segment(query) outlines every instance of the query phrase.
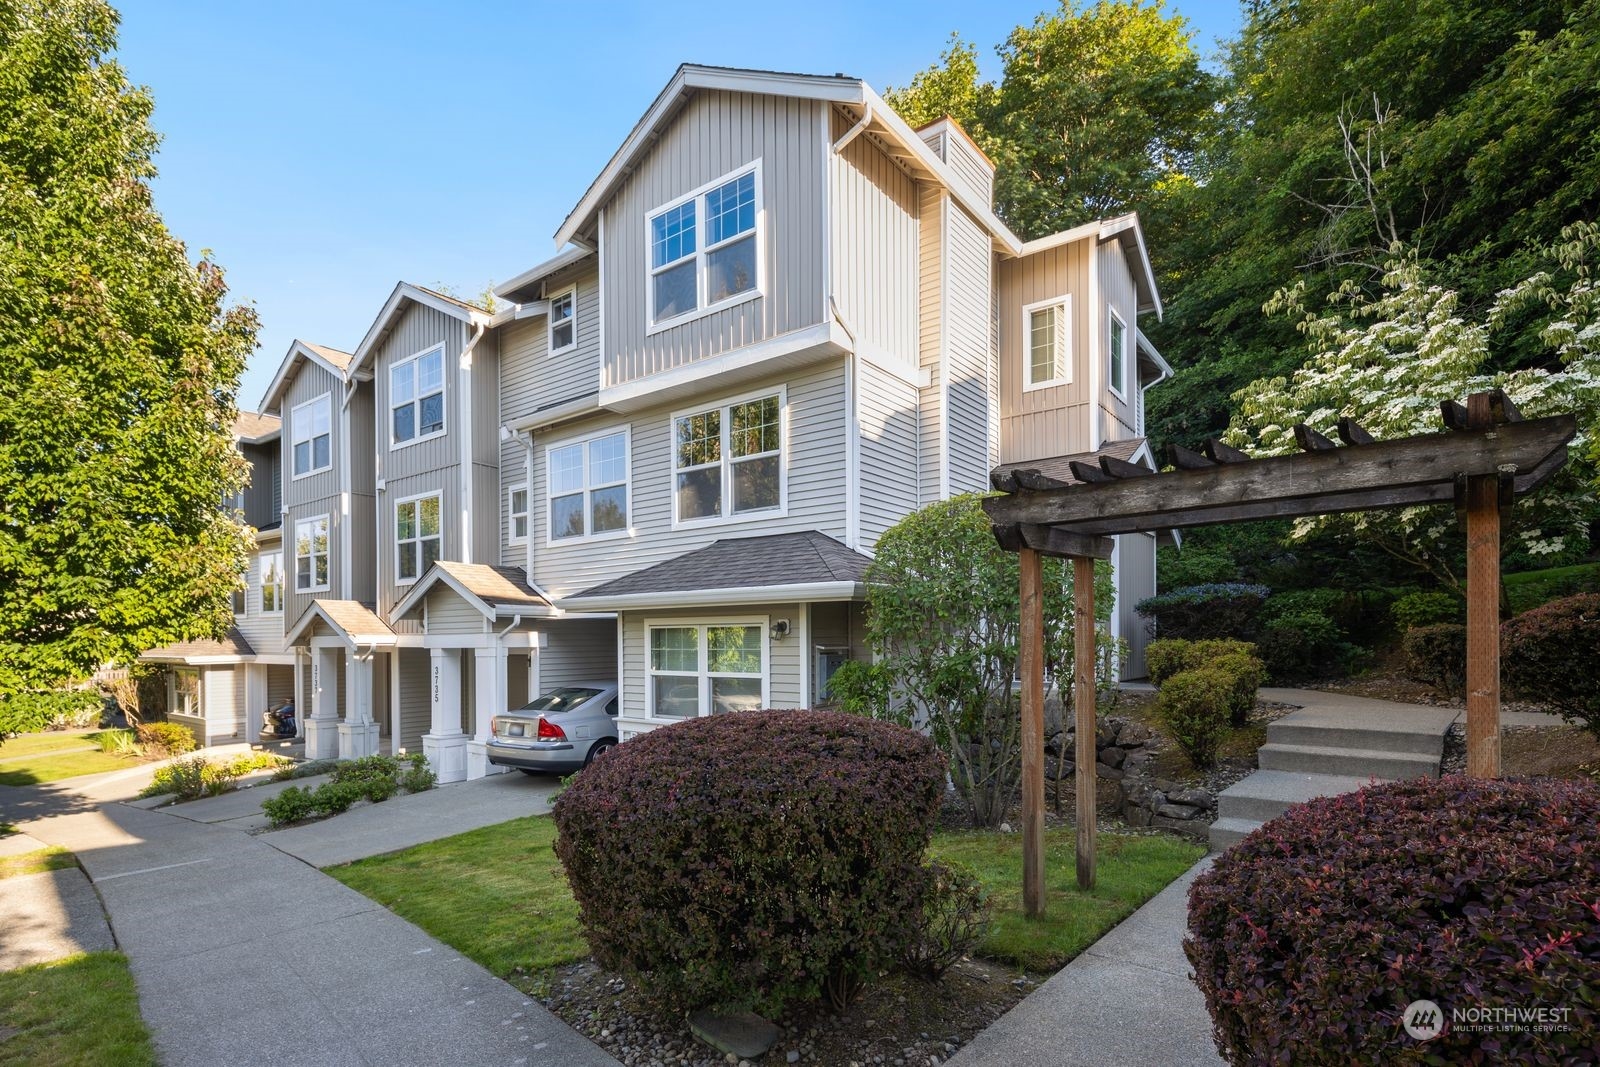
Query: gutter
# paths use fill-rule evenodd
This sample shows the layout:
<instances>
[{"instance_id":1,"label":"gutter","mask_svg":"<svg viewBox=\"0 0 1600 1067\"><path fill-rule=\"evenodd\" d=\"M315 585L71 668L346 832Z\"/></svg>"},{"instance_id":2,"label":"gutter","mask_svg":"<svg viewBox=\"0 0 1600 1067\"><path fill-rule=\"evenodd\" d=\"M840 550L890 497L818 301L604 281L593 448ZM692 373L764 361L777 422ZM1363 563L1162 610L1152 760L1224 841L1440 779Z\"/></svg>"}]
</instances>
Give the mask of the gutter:
<instances>
[{"instance_id":1,"label":"gutter","mask_svg":"<svg viewBox=\"0 0 1600 1067\"><path fill-rule=\"evenodd\" d=\"M850 144L871 122L873 117L872 100L868 96L864 101L862 118L832 145L832 151L837 154Z\"/></svg>"}]
</instances>

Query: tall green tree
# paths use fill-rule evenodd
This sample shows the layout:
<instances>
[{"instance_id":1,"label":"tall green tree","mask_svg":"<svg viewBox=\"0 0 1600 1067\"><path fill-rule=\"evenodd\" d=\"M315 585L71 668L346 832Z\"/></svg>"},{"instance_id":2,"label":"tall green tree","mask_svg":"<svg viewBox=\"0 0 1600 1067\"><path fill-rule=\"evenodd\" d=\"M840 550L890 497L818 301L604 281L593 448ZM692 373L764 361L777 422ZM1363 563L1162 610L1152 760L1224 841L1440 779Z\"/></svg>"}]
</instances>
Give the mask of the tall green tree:
<instances>
[{"instance_id":1,"label":"tall green tree","mask_svg":"<svg viewBox=\"0 0 1600 1067\"><path fill-rule=\"evenodd\" d=\"M119 17L100 0L0 0L0 466L0 696L53 684L164 641L217 633L229 622L228 597L243 570L245 532L222 502L242 486L246 466L232 444L233 396L258 326L253 309L226 306L222 271L205 259L195 264L153 207L150 187L158 138L149 125L153 101L112 59Z\"/></svg>"},{"instance_id":2,"label":"tall green tree","mask_svg":"<svg viewBox=\"0 0 1600 1067\"><path fill-rule=\"evenodd\" d=\"M1184 20L1157 0L1104 0L1082 9L1070 2L1013 31L997 50L1003 66L998 82L981 81L975 46L955 36L938 63L915 76L905 89L891 89L886 98L910 123L921 124L949 114L957 119L996 163L996 210L1026 240L1095 219L1139 210L1149 229L1159 232L1171 221L1168 206L1176 189L1186 182L1211 114L1214 97L1213 77L1202 69Z\"/></svg>"}]
</instances>

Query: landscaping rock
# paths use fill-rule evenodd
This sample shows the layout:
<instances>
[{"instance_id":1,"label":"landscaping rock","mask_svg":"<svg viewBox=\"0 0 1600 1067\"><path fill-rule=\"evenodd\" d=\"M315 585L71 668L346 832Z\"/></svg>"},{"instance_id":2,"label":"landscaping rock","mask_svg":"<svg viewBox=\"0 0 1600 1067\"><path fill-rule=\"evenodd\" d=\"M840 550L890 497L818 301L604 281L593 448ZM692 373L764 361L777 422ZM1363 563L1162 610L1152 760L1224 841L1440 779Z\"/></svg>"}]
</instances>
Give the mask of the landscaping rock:
<instances>
[{"instance_id":1,"label":"landscaping rock","mask_svg":"<svg viewBox=\"0 0 1600 1067\"><path fill-rule=\"evenodd\" d=\"M1121 780L1124 776L1124 772L1120 768L1108 766L1102 763L1097 765L1096 769L1097 777Z\"/></svg>"},{"instance_id":2,"label":"landscaping rock","mask_svg":"<svg viewBox=\"0 0 1600 1067\"><path fill-rule=\"evenodd\" d=\"M1168 800L1174 804L1186 805L1206 810L1215 810L1217 805L1216 797L1205 789L1197 787L1190 787L1168 793Z\"/></svg>"},{"instance_id":3,"label":"landscaping rock","mask_svg":"<svg viewBox=\"0 0 1600 1067\"><path fill-rule=\"evenodd\" d=\"M1177 820L1191 820L1200 815L1201 809L1189 805L1170 803L1160 804L1155 810L1156 816Z\"/></svg>"},{"instance_id":4,"label":"landscaping rock","mask_svg":"<svg viewBox=\"0 0 1600 1067\"><path fill-rule=\"evenodd\" d=\"M1153 730L1141 723L1130 721L1122 726L1117 735L1117 745L1127 748L1137 747L1150 740L1153 736Z\"/></svg>"},{"instance_id":5,"label":"landscaping rock","mask_svg":"<svg viewBox=\"0 0 1600 1067\"><path fill-rule=\"evenodd\" d=\"M688 1025L694 1035L727 1055L729 1062L736 1063L742 1058L758 1058L770 1050L783 1033L779 1027L752 1012L722 1013L703 1010L689 1016Z\"/></svg>"},{"instance_id":6,"label":"landscaping rock","mask_svg":"<svg viewBox=\"0 0 1600 1067\"><path fill-rule=\"evenodd\" d=\"M1099 762L1107 766L1119 769L1127 758L1127 751L1117 747L1108 747L1099 754Z\"/></svg>"}]
</instances>

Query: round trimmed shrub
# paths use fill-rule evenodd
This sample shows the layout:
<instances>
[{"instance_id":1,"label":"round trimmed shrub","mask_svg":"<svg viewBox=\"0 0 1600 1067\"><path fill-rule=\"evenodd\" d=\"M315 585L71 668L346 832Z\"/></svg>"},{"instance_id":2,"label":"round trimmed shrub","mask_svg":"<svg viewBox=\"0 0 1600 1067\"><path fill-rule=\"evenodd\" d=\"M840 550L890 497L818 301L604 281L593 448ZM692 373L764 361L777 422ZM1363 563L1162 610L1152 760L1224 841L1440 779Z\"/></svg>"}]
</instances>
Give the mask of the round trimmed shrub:
<instances>
[{"instance_id":1,"label":"round trimmed shrub","mask_svg":"<svg viewBox=\"0 0 1600 1067\"><path fill-rule=\"evenodd\" d=\"M1229 721L1232 726L1241 727L1247 724L1250 714L1255 708L1259 688L1265 680L1266 670L1262 661L1254 656L1243 652L1233 652L1218 657L1210 662L1208 666L1229 676L1231 680L1229 707Z\"/></svg>"},{"instance_id":2,"label":"round trimmed shrub","mask_svg":"<svg viewBox=\"0 0 1600 1067\"><path fill-rule=\"evenodd\" d=\"M1232 639L1189 640L1165 638L1151 641L1145 651L1147 669L1152 683L1159 685L1174 674L1212 665L1213 661L1233 655L1256 656L1258 648L1253 643Z\"/></svg>"},{"instance_id":3,"label":"round trimmed shrub","mask_svg":"<svg viewBox=\"0 0 1600 1067\"><path fill-rule=\"evenodd\" d=\"M1256 631L1259 614L1270 590L1262 585L1229 582L1180 588L1141 600L1135 606L1136 613L1147 620L1147 627L1153 636L1194 640L1213 638L1250 638Z\"/></svg>"},{"instance_id":4,"label":"round trimmed shrub","mask_svg":"<svg viewBox=\"0 0 1600 1067\"><path fill-rule=\"evenodd\" d=\"M1458 596L1442 590L1426 591L1418 590L1404 595L1395 600L1390 609L1391 620L1396 630L1403 634L1410 629L1444 623L1460 623L1464 617L1464 604Z\"/></svg>"},{"instance_id":5,"label":"round trimmed shrub","mask_svg":"<svg viewBox=\"0 0 1600 1067\"><path fill-rule=\"evenodd\" d=\"M1600 738L1600 684L1597 680L1597 665L1600 661L1600 594L1581 594L1556 600L1512 618L1501 625L1501 662L1506 684L1521 697L1546 703Z\"/></svg>"},{"instance_id":6,"label":"round trimmed shrub","mask_svg":"<svg viewBox=\"0 0 1600 1067\"><path fill-rule=\"evenodd\" d=\"M734 713L683 721L630 740L579 774L555 802L556 851L565 868L589 945L603 967L638 974L655 997L674 1009L745 1006L769 1010L825 991L839 1002L881 967L895 962L915 937L930 876L922 861L933 830L946 774L945 761L926 738L904 727L836 712L807 710Z\"/></svg>"},{"instance_id":7,"label":"round trimmed shrub","mask_svg":"<svg viewBox=\"0 0 1600 1067\"><path fill-rule=\"evenodd\" d=\"M1494 781L1452 777L1380 785L1294 807L1223 854L1191 887L1186 951L1212 1018L1218 1050L1233 1064L1472 1063L1576 1063L1600 1046L1600 1011L1592 993L1600 965L1600 788L1589 782L1550 779ZM1448 1028L1454 1009L1565 1007L1567 1031L1467 1032ZM1408 1003L1422 998L1439 1004L1446 1020L1446 1033L1422 1044L1405 1035L1400 1017Z\"/></svg>"},{"instance_id":8,"label":"round trimmed shrub","mask_svg":"<svg viewBox=\"0 0 1600 1067\"><path fill-rule=\"evenodd\" d=\"M1235 685L1235 676L1212 666L1178 673L1168 678L1157 693L1156 711L1167 731L1196 768L1204 769L1213 766L1229 720Z\"/></svg>"},{"instance_id":9,"label":"round trimmed shrub","mask_svg":"<svg viewBox=\"0 0 1600 1067\"><path fill-rule=\"evenodd\" d=\"M1414 680L1434 686L1447 695L1458 695L1464 692L1466 667L1466 627L1458 624L1441 623L1433 625L1414 628L1406 632L1402 641L1405 674Z\"/></svg>"}]
</instances>

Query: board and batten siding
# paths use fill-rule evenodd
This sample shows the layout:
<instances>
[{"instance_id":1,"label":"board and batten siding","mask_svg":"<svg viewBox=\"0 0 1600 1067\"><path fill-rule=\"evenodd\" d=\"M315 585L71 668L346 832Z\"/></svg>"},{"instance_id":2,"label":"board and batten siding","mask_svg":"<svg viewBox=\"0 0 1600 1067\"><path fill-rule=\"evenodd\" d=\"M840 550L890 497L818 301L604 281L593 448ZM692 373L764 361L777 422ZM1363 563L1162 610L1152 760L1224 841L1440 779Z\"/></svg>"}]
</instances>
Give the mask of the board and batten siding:
<instances>
[{"instance_id":1,"label":"board and batten siding","mask_svg":"<svg viewBox=\"0 0 1600 1067\"><path fill-rule=\"evenodd\" d=\"M1138 615L1135 609L1137 603L1156 594L1156 574L1157 566L1156 539L1153 534L1137 533L1117 536L1116 606L1121 638L1128 643L1128 654L1122 665L1122 677L1126 679L1147 677L1148 671L1145 660L1145 648L1151 638L1146 629L1146 620Z\"/></svg>"},{"instance_id":2,"label":"board and batten siding","mask_svg":"<svg viewBox=\"0 0 1600 1067\"><path fill-rule=\"evenodd\" d=\"M774 709L801 707L801 661L810 657L802 655L796 624L803 605L786 603L675 610L658 610L623 613L621 617L624 647L621 712L619 718L629 720L623 728L649 729L678 720L649 718L647 714L648 654L647 626L659 623L695 623L715 625L727 620L750 619L762 626L767 655L766 707ZM790 620L790 635L775 641L766 636L772 623L780 619Z\"/></svg>"},{"instance_id":3,"label":"board and batten siding","mask_svg":"<svg viewBox=\"0 0 1600 1067\"><path fill-rule=\"evenodd\" d=\"M949 123L940 121L918 132L922 139L935 154L949 165L951 176L973 198L981 204L991 204L993 197L993 168L974 145L960 132L951 127Z\"/></svg>"},{"instance_id":4,"label":"board and batten siding","mask_svg":"<svg viewBox=\"0 0 1600 1067\"><path fill-rule=\"evenodd\" d=\"M869 554L882 534L919 506L918 387L866 361L857 362L857 406L860 425L860 550Z\"/></svg>"},{"instance_id":5,"label":"board and batten siding","mask_svg":"<svg viewBox=\"0 0 1600 1067\"><path fill-rule=\"evenodd\" d=\"M392 654L397 658L397 703L399 711L399 746L412 751L421 751L421 738L431 727L431 661L429 650L417 648L398 648Z\"/></svg>"},{"instance_id":6,"label":"board and batten siding","mask_svg":"<svg viewBox=\"0 0 1600 1067\"><path fill-rule=\"evenodd\" d=\"M989 381L991 363L991 273L993 258L989 234L961 208L952 203L947 212L946 269L949 273L945 303L946 354L945 367L948 378L946 390L949 490L951 494L988 491L992 464L989 447Z\"/></svg>"},{"instance_id":7,"label":"board and batten siding","mask_svg":"<svg viewBox=\"0 0 1600 1067\"><path fill-rule=\"evenodd\" d=\"M617 626L613 619L571 619L540 625L540 631L546 635L547 645L539 651L539 684L542 691L546 692L562 686L614 681L617 667Z\"/></svg>"},{"instance_id":8,"label":"board and batten siding","mask_svg":"<svg viewBox=\"0 0 1600 1067\"><path fill-rule=\"evenodd\" d=\"M1110 389L1109 315L1101 316L1104 334L1096 348L1103 363L1100 375L1102 384L1098 414L1101 419L1101 436L1103 441L1124 440L1138 435L1136 428L1137 418L1134 403L1137 392L1137 350L1134 341L1137 328L1137 291L1121 242L1109 241L1099 245L1097 251L1101 296L1108 306L1116 310L1126 327L1125 398L1119 399Z\"/></svg>"},{"instance_id":9,"label":"board and batten siding","mask_svg":"<svg viewBox=\"0 0 1600 1067\"><path fill-rule=\"evenodd\" d=\"M341 379L316 363L302 360L281 401L282 429L281 437L285 511L282 530L285 576L284 630L291 629L314 600L339 598L348 561L339 549L345 521L339 486L339 471L343 455L341 421L349 415L341 406L343 386ZM329 394L331 415L330 469L297 479L292 476L293 407L325 393ZM296 527L299 522L325 514L329 519L329 546L328 589L302 592L296 590ZM352 456L364 455L352 445Z\"/></svg>"},{"instance_id":10,"label":"board and batten siding","mask_svg":"<svg viewBox=\"0 0 1600 1067\"><path fill-rule=\"evenodd\" d=\"M242 493L243 520L249 525L259 528L278 521L281 516L281 480L279 473L280 441L274 441L264 445L241 443L239 449L249 465L248 479Z\"/></svg>"},{"instance_id":11,"label":"board and batten siding","mask_svg":"<svg viewBox=\"0 0 1600 1067\"><path fill-rule=\"evenodd\" d=\"M388 621L391 609L409 592L411 582L401 584L397 581L396 510L399 502L437 493L441 501L441 559L461 560L460 466L456 465L424 473L388 480L385 491L379 494L376 527L377 615ZM394 625L398 632L420 632L420 619L414 616Z\"/></svg>"},{"instance_id":12,"label":"board and batten siding","mask_svg":"<svg viewBox=\"0 0 1600 1067\"><path fill-rule=\"evenodd\" d=\"M857 352L903 364L911 375L919 363L918 306L919 191L914 180L869 138L857 137L831 159L831 294L854 337ZM846 117L833 111L833 138L843 136L852 124Z\"/></svg>"},{"instance_id":13,"label":"board and batten siding","mask_svg":"<svg viewBox=\"0 0 1600 1067\"><path fill-rule=\"evenodd\" d=\"M1078 453L1090 449L1089 417L1091 408L1089 358L1096 347L1091 344L1088 303L1091 244L1087 239L1015 259L1001 260L996 270L1000 348L998 360L1001 425L999 462L1006 463ZM1024 365L1026 342L1022 310L1024 306L1063 295L1071 296L1069 329L1072 381L1067 384L1024 392Z\"/></svg>"},{"instance_id":14,"label":"board and batten siding","mask_svg":"<svg viewBox=\"0 0 1600 1067\"><path fill-rule=\"evenodd\" d=\"M947 193L931 183L922 186L919 225L919 349L921 366L929 375L928 384L920 390L919 407L919 502L925 506L946 496L945 480L944 305L945 278L944 263L944 221Z\"/></svg>"},{"instance_id":15,"label":"board and batten siding","mask_svg":"<svg viewBox=\"0 0 1600 1067\"><path fill-rule=\"evenodd\" d=\"M682 400L626 418L591 419L536 437L529 492L534 583L558 599L706 546L720 539L816 530L843 542L846 533L844 360L840 360L725 390L709 391L695 400ZM724 523L673 530L672 414L718 405L733 396L751 396L783 386L788 392L784 451L788 505L786 513L767 512ZM547 544L546 450L571 439L625 426L630 427L630 536Z\"/></svg>"},{"instance_id":16,"label":"board and batten siding","mask_svg":"<svg viewBox=\"0 0 1600 1067\"><path fill-rule=\"evenodd\" d=\"M662 131L659 138L603 206L601 216L605 306L603 385L616 385L825 322L826 104L799 99L706 90L694 93ZM764 295L648 335L649 308L647 218L655 209L756 160L761 160L762 265Z\"/></svg>"},{"instance_id":17,"label":"board and batten siding","mask_svg":"<svg viewBox=\"0 0 1600 1067\"><path fill-rule=\"evenodd\" d=\"M348 562L351 570L351 592L354 599L366 603L374 602L376 594L376 555L371 549L378 532L376 517L377 499L375 487L376 471L371 445L375 432L374 391L372 383L360 383L346 411L350 426L349 438L352 443L350 510L353 556Z\"/></svg>"},{"instance_id":18,"label":"board and batten siding","mask_svg":"<svg viewBox=\"0 0 1600 1067\"><path fill-rule=\"evenodd\" d=\"M462 455L459 435L462 425L459 379L459 360L467 327L459 320L432 307L410 303L379 348L373 362L376 421L377 476L393 485L396 480L448 466L460 466ZM392 414L390 404L390 367L442 343L445 404L445 431L437 437L392 446Z\"/></svg>"}]
</instances>

